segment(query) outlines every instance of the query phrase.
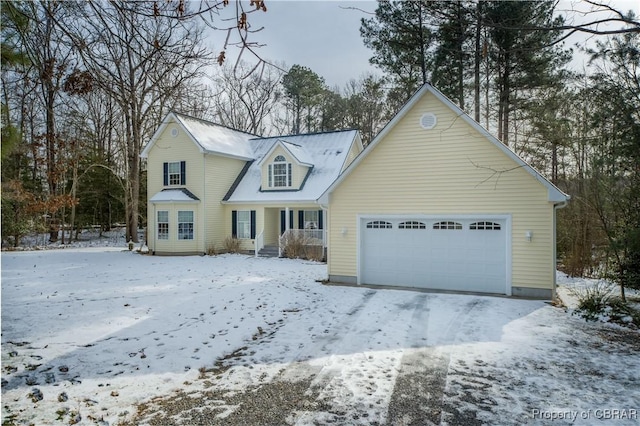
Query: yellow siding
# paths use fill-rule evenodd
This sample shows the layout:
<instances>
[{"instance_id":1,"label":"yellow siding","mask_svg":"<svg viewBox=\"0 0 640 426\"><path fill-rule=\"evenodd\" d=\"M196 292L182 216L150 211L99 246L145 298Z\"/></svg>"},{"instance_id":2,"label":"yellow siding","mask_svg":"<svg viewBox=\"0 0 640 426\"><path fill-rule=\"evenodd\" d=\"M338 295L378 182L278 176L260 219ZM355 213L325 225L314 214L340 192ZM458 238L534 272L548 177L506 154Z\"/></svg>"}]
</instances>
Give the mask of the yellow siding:
<instances>
[{"instance_id":1,"label":"yellow siding","mask_svg":"<svg viewBox=\"0 0 640 426\"><path fill-rule=\"evenodd\" d=\"M202 222L198 203L159 203L150 206L149 216L153 216L154 227L153 230L153 237L155 241L157 229L155 227L155 221L157 217L157 211L168 211L169 219L169 240L158 240L153 242L149 247L155 252L160 253L201 253L202 240L200 227ZM177 223L179 211L194 211L194 240L178 240L177 237L178 230Z\"/></svg>"},{"instance_id":2,"label":"yellow siding","mask_svg":"<svg viewBox=\"0 0 640 426\"><path fill-rule=\"evenodd\" d=\"M282 190L282 187L274 188L269 188L268 175L268 165L272 164L273 160L276 156L281 155L285 157L286 161L292 164L292 185L290 189L299 189L307 175L310 167L299 165L289 152L280 146L278 146L271 154L267 160L262 166L261 170L262 178L262 183L261 188L264 190Z\"/></svg>"},{"instance_id":3,"label":"yellow siding","mask_svg":"<svg viewBox=\"0 0 640 426\"><path fill-rule=\"evenodd\" d=\"M259 234L264 227L264 207L257 205L245 204L243 205L224 205L224 216L226 219L224 222L224 238L232 236L232 210L241 211L247 211L256 210L256 235ZM255 250L255 239L240 239L241 250L248 251Z\"/></svg>"},{"instance_id":4,"label":"yellow siding","mask_svg":"<svg viewBox=\"0 0 640 426\"><path fill-rule=\"evenodd\" d=\"M362 144L360 140L360 139L359 135L353 142L351 146L344 165L341 171L341 172L345 170L355 159L363 150Z\"/></svg>"},{"instance_id":5,"label":"yellow siding","mask_svg":"<svg viewBox=\"0 0 640 426\"><path fill-rule=\"evenodd\" d=\"M551 289L553 284L553 205L547 201L547 189L485 138L431 94L427 93L411 109L333 192L330 199L329 220L331 227L329 235L329 275L357 276L357 214L480 214L512 214L512 286ZM439 122L433 130L424 130L418 122L425 111L435 113ZM526 242L524 233L528 230L533 231L533 242Z\"/></svg>"},{"instance_id":6,"label":"yellow siding","mask_svg":"<svg viewBox=\"0 0 640 426\"><path fill-rule=\"evenodd\" d=\"M280 209L276 208L269 208L265 210L265 217L264 222L268 225L264 227L264 240L265 245L277 245L279 236ZM263 228L257 228L258 234Z\"/></svg>"},{"instance_id":7,"label":"yellow siding","mask_svg":"<svg viewBox=\"0 0 640 426\"><path fill-rule=\"evenodd\" d=\"M229 190L240 173L246 162L241 160L234 159L213 155L205 155L206 180L205 183L206 197L203 201L206 207L206 237L205 249L213 246L218 250L222 250L222 245L225 237L231 234L226 232L226 226L231 220L230 215L225 217L225 208L221 201Z\"/></svg>"},{"instance_id":8,"label":"yellow siding","mask_svg":"<svg viewBox=\"0 0 640 426\"><path fill-rule=\"evenodd\" d=\"M152 251L165 253L194 252L202 253L212 246L220 249L224 236L225 225L224 208L221 201L244 166L244 161L200 152L198 147L178 124L170 123L159 137L148 156L148 193L150 197L166 188L163 184L163 162L186 161L186 185L174 186L178 188L185 187L199 198L200 202L183 204L165 203L148 204L148 245ZM194 241L180 241L176 239L178 210L191 210L195 211ZM166 241L156 241L156 213L159 209L170 211L170 238ZM172 137L171 130L178 127L178 136Z\"/></svg>"},{"instance_id":9,"label":"yellow siding","mask_svg":"<svg viewBox=\"0 0 640 426\"><path fill-rule=\"evenodd\" d=\"M166 188L172 188L163 186L163 162L186 161L186 187L201 200L204 196L202 156L198 148L190 139L183 129L177 123L169 123L149 153L147 163L147 180L149 198ZM187 251L192 252L204 252L203 235L202 236L204 214L202 214L202 201L198 203L188 203L186 209L184 205L179 209L194 210L195 214L194 233L194 240L188 242L182 241L178 242L176 238L177 228L176 222L178 213L172 216L171 212L177 212L177 206L172 207L167 203L152 205L152 203L148 203L148 246L152 251L171 252ZM168 241L156 241L156 219L155 210L170 210L170 237ZM178 128L178 134L175 138L170 133L173 128ZM184 186L174 186L179 188Z\"/></svg>"}]
</instances>

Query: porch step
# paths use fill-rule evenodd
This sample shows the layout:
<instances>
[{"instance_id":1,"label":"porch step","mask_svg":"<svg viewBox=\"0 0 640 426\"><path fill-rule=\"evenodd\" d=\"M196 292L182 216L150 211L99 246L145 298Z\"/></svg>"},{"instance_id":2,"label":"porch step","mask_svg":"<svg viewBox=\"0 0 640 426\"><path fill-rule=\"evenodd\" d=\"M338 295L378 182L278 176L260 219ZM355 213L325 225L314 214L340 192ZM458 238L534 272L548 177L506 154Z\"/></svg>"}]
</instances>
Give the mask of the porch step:
<instances>
[{"instance_id":1,"label":"porch step","mask_svg":"<svg viewBox=\"0 0 640 426\"><path fill-rule=\"evenodd\" d=\"M279 255L279 246L270 245L262 248L257 254L261 257L278 257Z\"/></svg>"}]
</instances>

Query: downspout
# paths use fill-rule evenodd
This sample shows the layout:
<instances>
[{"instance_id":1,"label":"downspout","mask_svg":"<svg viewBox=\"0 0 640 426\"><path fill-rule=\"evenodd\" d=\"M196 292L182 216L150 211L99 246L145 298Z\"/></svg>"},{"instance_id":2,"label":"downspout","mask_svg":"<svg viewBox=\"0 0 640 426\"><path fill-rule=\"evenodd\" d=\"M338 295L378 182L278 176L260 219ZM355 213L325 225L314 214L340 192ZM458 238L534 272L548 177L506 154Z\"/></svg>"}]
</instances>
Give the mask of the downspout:
<instances>
[{"instance_id":1,"label":"downspout","mask_svg":"<svg viewBox=\"0 0 640 426\"><path fill-rule=\"evenodd\" d=\"M324 219L324 232L326 240L325 242L326 246L326 263L327 281L329 281L330 261L330 257L329 253L330 247L330 221L328 212L329 208L329 204L325 205L318 199L317 202L323 211ZM328 196L327 201L328 203Z\"/></svg>"},{"instance_id":2,"label":"downspout","mask_svg":"<svg viewBox=\"0 0 640 426\"><path fill-rule=\"evenodd\" d=\"M154 255L156 254L157 234L157 232L156 234L158 228L157 223L157 219L156 204L152 202L153 206L153 230L150 232L154 232L153 239L154 244L153 245L153 249L152 254ZM149 238L149 228L147 231L147 241Z\"/></svg>"},{"instance_id":3,"label":"downspout","mask_svg":"<svg viewBox=\"0 0 640 426\"><path fill-rule=\"evenodd\" d=\"M203 224L202 229L203 227L203 251L206 256L207 253L207 243L206 239L207 235L207 228L206 205L206 194L207 196L206 185L207 180L206 171L206 154L203 154L202 159L203 157L203 194L202 196L203 200L201 210L201 216Z\"/></svg>"},{"instance_id":4,"label":"downspout","mask_svg":"<svg viewBox=\"0 0 640 426\"><path fill-rule=\"evenodd\" d=\"M554 205L553 224L553 281L552 300L556 300L557 278L557 210L564 208L568 205L568 199Z\"/></svg>"}]
</instances>

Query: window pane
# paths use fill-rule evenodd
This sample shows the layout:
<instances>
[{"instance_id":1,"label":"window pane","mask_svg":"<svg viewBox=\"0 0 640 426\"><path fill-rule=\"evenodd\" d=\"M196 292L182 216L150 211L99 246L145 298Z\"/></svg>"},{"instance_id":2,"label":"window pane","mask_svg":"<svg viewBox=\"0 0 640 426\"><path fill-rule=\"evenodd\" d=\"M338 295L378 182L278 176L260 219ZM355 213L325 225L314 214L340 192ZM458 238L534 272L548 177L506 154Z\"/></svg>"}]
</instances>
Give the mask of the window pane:
<instances>
[{"instance_id":1,"label":"window pane","mask_svg":"<svg viewBox=\"0 0 640 426\"><path fill-rule=\"evenodd\" d=\"M242 239L249 239L251 236L251 218L250 211L238 211L237 216L237 238Z\"/></svg>"},{"instance_id":2,"label":"window pane","mask_svg":"<svg viewBox=\"0 0 640 426\"><path fill-rule=\"evenodd\" d=\"M178 221L181 222L193 222L193 211L179 211L178 214Z\"/></svg>"},{"instance_id":3,"label":"window pane","mask_svg":"<svg viewBox=\"0 0 640 426\"><path fill-rule=\"evenodd\" d=\"M169 173L180 173L180 163L178 162L170 162L168 165L168 169Z\"/></svg>"},{"instance_id":4,"label":"window pane","mask_svg":"<svg viewBox=\"0 0 640 426\"><path fill-rule=\"evenodd\" d=\"M289 181L287 172L288 164L286 163L273 163L273 177L274 187L285 187L290 186L288 182Z\"/></svg>"},{"instance_id":5,"label":"window pane","mask_svg":"<svg viewBox=\"0 0 640 426\"><path fill-rule=\"evenodd\" d=\"M193 211L178 211L178 240L194 240L194 228L193 219L194 215Z\"/></svg>"},{"instance_id":6,"label":"window pane","mask_svg":"<svg viewBox=\"0 0 640 426\"><path fill-rule=\"evenodd\" d=\"M157 211L157 238L160 240L169 240L169 230L168 215L168 211Z\"/></svg>"},{"instance_id":7,"label":"window pane","mask_svg":"<svg viewBox=\"0 0 640 426\"><path fill-rule=\"evenodd\" d=\"M318 223L318 212L317 210L313 210L311 211L304 211L304 228L307 229L317 229L319 228Z\"/></svg>"},{"instance_id":8,"label":"window pane","mask_svg":"<svg viewBox=\"0 0 640 426\"><path fill-rule=\"evenodd\" d=\"M392 224L388 222L384 221L371 221L373 222L369 222L366 224L366 228L373 229L390 229L392 228Z\"/></svg>"},{"instance_id":9,"label":"window pane","mask_svg":"<svg viewBox=\"0 0 640 426\"><path fill-rule=\"evenodd\" d=\"M181 179L181 169L180 162L172 162L168 164L169 185L180 185L182 184Z\"/></svg>"}]
</instances>

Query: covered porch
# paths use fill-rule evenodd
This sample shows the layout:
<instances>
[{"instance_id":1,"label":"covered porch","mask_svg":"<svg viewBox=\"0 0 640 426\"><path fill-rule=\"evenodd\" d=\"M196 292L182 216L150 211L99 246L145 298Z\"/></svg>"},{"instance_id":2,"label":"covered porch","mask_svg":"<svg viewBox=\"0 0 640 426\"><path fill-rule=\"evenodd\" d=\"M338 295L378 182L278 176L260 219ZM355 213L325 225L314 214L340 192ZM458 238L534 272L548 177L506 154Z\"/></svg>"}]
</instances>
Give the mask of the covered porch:
<instances>
[{"instance_id":1,"label":"covered porch","mask_svg":"<svg viewBox=\"0 0 640 426\"><path fill-rule=\"evenodd\" d=\"M309 251L309 247L314 247L313 252L317 253L318 248L321 252L321 256L317 255L313 257L324 257L324 251L326 247L325 212L316 205L309 206L286 207L265 207L263 211L263 229L257 229L254 248L256 256L268 254L282 256L286 255L287 246L290 250L295 246L299 250Z\"/></svg>"}]
</instances>

